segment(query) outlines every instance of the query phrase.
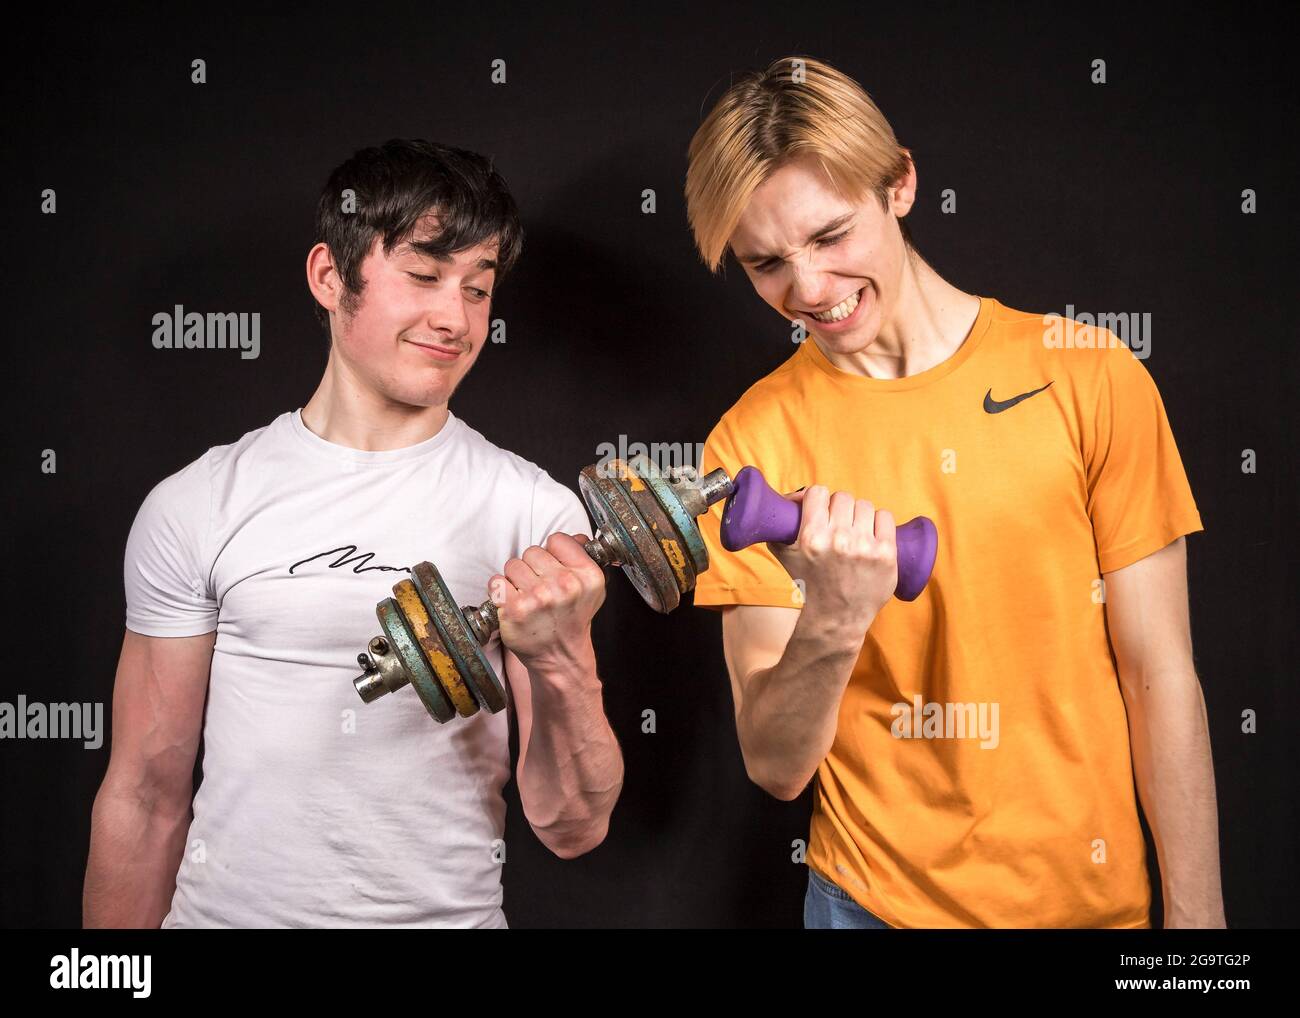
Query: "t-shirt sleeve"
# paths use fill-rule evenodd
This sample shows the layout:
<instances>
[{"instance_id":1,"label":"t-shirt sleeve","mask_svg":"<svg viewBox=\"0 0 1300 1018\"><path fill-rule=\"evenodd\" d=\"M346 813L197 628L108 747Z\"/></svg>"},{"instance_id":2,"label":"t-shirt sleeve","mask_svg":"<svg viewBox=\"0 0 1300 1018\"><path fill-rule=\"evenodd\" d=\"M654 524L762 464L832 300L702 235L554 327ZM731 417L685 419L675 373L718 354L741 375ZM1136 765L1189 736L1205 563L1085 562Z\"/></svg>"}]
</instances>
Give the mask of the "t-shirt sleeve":
<instances>
[{"instance_id":1,"label":"t-shirt sleeve","mask_svg":"<svg viewBox=\"0 0 1300 1018\"><path fill-rule=\"evenodd\" d=\"M211 587L210 574L205 555L210 521L211 487L209 454L205 455L157 484L144 499L128 536L124 560L124 578L127 628L144 636L181 637L209 633L217 628L218 605Z\"/></svg>"},{"instance_id":2,"label":"t-shirt sleeve","mask_svg":"<svg viewBox=\"0 0 1300 1018\"><path fill-rule=\"evenodd\" d=\"M709 569L697 578L693 604L699 607L718 608L728 605L756 605L801 608L803 603L801 591L781 564L763 543L759 543L734 553L723 549L720 539L720 529L725 504L724 500L712 504L706 513L697 518L709 559ZM733 480L742 467L753 464L762 467L745 444L736 439L736 428L730 418L724 416L706 440L703 453L701 476L721 466ZM779 488L778 479L768 475L768 481Z\"/></svg>"},{"instance_id":3,"label":"t-shirt sleeve","mask_svg":"<svg viewBox=\"0 0 1300 1018\"><path fill-rule=\"evenodd\" d=\"M1203 527L1159 392L1145 365L1125 346L1118 345L1095 351L1104 361L1098 376L1093 418L1082 427L1087 488L1087 510L1093 527L1100 571L1104 573L1120 569Z\"/></svg>"},{"instance_id":4,"label":"t-shirt sleeve","mask_svg":"<svg viewBox=\"0 0 1300 1018\"><path fill-rule=\"evenodd\" d=\"M554 533L561 532L571 535L584 534L589 538L594 536L594 528L578 495L552 478L545 471L540 470L534 482L530 520L529 543L533 545L544 546L547 538Z\"/></svg>"}]
</instances>

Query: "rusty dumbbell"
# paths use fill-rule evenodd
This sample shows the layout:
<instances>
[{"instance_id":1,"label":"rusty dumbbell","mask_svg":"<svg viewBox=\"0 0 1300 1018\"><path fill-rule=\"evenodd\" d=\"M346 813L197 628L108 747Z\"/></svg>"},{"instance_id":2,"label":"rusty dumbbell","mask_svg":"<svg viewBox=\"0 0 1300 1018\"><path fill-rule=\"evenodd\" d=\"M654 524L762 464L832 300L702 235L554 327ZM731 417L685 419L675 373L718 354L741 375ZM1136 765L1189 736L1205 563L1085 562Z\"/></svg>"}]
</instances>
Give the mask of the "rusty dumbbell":
<instances>
[{"instance_id":1,"label":"rusty dumbbell","mask_svg":"<svg viewBox=\"0 0 1300 1018\"><path fill-rule=\"evenodd\" d=\"M696 521L714 502L727 498L720 540L732 552L761 541L791 543L797 538L802 507L771 490L755 467L744 467L733 481L721 467L698 479L691 468L663 472L646 456L636 456L626 462L616 459L581 470L579 491L598 529L584 548L599 566L620 566L648 605L662 614L673 610L708 566L708 555ZM441 722L474 714L481 708L495 714L506 706L505 689L481 649L499 627L496 606L490 599L475 607L459 607L432 562L421 562L412 568L412 577L393 585L393 595L376 604L382 635L375 636L357 659L364 671L352 683L366 703L410 684L432 717ZM937 533L931 520L920 516L897 528L900 600L914 600L928 581L937 548Z\"/></svg>"}]
</instances>

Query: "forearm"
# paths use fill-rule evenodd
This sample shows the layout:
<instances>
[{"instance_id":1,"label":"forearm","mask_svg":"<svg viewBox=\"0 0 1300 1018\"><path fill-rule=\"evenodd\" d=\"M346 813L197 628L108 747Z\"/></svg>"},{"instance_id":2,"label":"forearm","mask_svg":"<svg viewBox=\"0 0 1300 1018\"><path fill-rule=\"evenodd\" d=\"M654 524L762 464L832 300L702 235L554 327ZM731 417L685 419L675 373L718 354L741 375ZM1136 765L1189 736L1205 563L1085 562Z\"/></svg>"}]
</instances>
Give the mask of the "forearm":
<instances>
[{"instance_id":1,"label":"forearm","mask_svg":"<svg viewBox=\"0 0 1300 1018\"><path fill-rule=\"evenodd\" d=\"M88 928L158 928L169 910L191 817L189 803L166 805L151 801L132 791L118 789L106 784L100 791L93 806L89 854L83 890L83 927Z\"/></svg>"},{"instance_id":2,"label":"forearm","mask_svg":"<svg viewBox=\"0 0 1300 1018\"><path fill-rule=\"evenodd\" d=\"M1137 693L1126 695L1136 786L1156 845L1163 890L1165 927L1222 927L1224 923L1218 844L1217 801L1204 699L1196 674L1189 669L1137 684Z\"/></svg>"},{"instance_id":3,"label":"forearm","mask_svg":"<svg viewBox=\"0 0 1300 1018\"><path fill-rule=\"evenodd\" d=\"M522 745L519 767L520 796L526 816L537 835L554 853L567 859L589 851L605 838L611 813L619 795L623 779L623 759L616 739L603 711L602 690L590 641L575 654L560 660L526 662L532 697L532 726L526 747Z\"/></svg>"},{"instance_id":4,"label":"forearm","mask_svg":"<svg viewBox=\"0 0 1300 1018\"><path fill-rule=\"evenodd\" d=\"M737 714L738 736L749 777L775 797L794 799L810 781L834 742L841 699L861 650L865 630L843 627L829 620L810 605L804 608L778 664L753 674Z\"/></svg>"}]
</instances>

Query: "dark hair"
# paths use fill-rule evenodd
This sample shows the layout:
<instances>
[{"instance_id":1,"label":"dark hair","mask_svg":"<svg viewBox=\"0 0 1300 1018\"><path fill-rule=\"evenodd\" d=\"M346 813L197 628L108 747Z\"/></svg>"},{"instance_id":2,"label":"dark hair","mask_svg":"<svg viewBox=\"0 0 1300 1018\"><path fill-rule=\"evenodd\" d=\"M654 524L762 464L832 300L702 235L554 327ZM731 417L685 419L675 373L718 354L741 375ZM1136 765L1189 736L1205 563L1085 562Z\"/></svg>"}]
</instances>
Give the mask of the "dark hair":
<instances>
[{"instance_id":1,"label":"dark hair","mask_svg":"<svg viewBox=\"0 0 1300 1018\"><path fill-rule=\"evenodd\" d=\"M386 254L412 236L424 217L435 212L440 222L437 236L411 245L428 256L443 257L495 239L498 245L496 278L498 284L518 259L524 237L517 210L505 182L487 158L475 152L418 139L391 139L381 146L362 149L332 171L321 193L315 220L315 241L327 244L344 288L341 303L346 310L354 309L365 284L359 268L379 235ZM355 195L355 211L343 212L343 191L350 189ZM328 333L329 313L316 302L316 316Z\"/></svg>"}]
</instances>

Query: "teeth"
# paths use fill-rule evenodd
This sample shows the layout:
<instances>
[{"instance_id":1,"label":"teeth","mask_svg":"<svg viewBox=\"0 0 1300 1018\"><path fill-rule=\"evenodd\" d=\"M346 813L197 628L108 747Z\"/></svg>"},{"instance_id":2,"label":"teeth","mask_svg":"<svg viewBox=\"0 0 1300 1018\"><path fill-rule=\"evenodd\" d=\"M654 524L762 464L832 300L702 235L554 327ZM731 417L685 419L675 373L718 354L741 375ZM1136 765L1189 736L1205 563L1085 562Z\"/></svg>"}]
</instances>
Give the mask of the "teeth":
<instances>
[{"instance_id":1,"label":"teeth","mask_svg":"<svg viewBox=\"0 0 1300 1018\"><path fill-rule=\"evenodd\" d=\"M812 316L816 321L829 322L839 321L851 314L859 303L859 294L855 292L848 298L825 313L813 313Z\"/></svg>"}]
</instances>

